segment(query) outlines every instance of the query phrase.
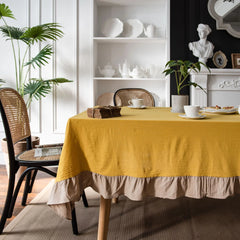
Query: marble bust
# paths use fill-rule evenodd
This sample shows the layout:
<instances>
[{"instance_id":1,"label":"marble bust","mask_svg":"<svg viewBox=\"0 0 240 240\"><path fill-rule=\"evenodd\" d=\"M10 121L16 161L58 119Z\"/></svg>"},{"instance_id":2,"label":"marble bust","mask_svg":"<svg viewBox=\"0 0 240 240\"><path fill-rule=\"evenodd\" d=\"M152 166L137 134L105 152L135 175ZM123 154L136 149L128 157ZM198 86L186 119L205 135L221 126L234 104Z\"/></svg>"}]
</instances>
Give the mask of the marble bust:
<instances>
[{"instance_id":1,"label":"marble bust","mask_svg":"<svg viewBox=\"0 0 240 240\"><path fill-rule=\"evenodd\" d=\"M189 48L193 53L194 56L198 57L198 61L202 62L202 63L206 64L208 58L210 58L213 56L213 52L214 46L211 42L207 41L207 37L210 33L211 32L211 28L208 25L204 24L199 24L197 29L200 40L195 42L190 42L189 44Z\"/></svg>"}]
</instances>

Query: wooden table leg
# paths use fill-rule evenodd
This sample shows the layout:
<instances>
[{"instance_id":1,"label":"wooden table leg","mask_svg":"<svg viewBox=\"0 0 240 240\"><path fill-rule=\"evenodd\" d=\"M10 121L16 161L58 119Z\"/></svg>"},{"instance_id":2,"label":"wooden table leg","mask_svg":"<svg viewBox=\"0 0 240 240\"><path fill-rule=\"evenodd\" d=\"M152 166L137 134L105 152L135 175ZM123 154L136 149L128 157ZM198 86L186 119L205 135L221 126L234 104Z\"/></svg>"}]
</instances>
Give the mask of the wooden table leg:
<instances>
[{"instance_id":1,"label":"wooden table leg","mask_svg":"<svg viewBox=\"0 0 240 240\"><path fill-rule=\"evenodd\" d=\"M104 199L101 195L100 203L99 216L98 233L98 240L107 240L108 229L109 219L110 212L111 208L111 199Z\"/></svg>"},{"instance_id":2,"label":"wooden table leg","mask_svg":"<svg viewBox=\"0 0 240 240\"><path fill-rule=\"evenodd\" d=\"M112 198L112 202L113 204L117 204L118 202L118 198Z\"/></svg>"}]
</instances>

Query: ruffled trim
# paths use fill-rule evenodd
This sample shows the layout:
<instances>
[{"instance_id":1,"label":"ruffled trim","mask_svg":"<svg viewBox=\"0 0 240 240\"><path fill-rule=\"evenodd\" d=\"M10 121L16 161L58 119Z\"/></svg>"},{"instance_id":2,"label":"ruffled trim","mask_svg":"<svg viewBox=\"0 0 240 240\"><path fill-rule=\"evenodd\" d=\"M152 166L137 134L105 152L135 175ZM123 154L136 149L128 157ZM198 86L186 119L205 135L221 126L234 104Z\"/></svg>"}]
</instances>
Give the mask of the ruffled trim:
<instances>
[{"instance_id":1,"label":"ruffled trim","mask_svg":"<svg viewBox=\"0 0 240 240\"><path fill-rule=\"evenodd\" d=\"M201 198L205 197L221 199L240 193L240 177L210 177L204 176L198 177L190 176L168 177L137 178L128 176L117 176L111 177L89 172L83 172L78 175L69 179L58 182L55 182L48 203L48 205L54 209L58 215L71 220L71 210L75 202L80 200L83 190L87 187L91 187L102 196L106 199L116 198L122 195L126 195L129 199L138 201L148 197L157 197L162 198L175 199L180 197Z\"/></svg>"}]
</instances>

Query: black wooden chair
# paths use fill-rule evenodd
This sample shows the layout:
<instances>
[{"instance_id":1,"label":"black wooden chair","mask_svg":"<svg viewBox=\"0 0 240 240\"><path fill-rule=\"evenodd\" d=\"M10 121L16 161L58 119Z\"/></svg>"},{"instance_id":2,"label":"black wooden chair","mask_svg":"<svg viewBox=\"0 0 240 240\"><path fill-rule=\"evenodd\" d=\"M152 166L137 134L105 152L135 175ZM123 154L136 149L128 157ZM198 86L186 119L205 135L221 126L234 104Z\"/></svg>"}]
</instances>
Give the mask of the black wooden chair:
<instances>
[{"instance_id":1,"label":"black wooden chair","mask_svg":"<svg viewBox=\"0 0 240 240\"><path fill-rule=\"evenodd\" d=\"M0 88L0 109L7 141L9 160L9 176L8 189L4 206L0 222L0 234L2 233L7 218L11 217L19 190L24 179L26 177L24 193L22 202L22 206L26 204L27 196L29 192L31 192L34 181L38 170L42 171L56 178L56 173L48 168L50 166L58 166L62 144L58 145L43 145L41 150L37 150L43 152L47 151L49 154L36 155L35 149L32 148L31 134L29 120L25 102L18 92L10 88ZM14 146L17 142L25 139L27 143L27 150L15 157ZM74 234L78 234L75 207L72 212L72 226ZM15 176L20 166L25 166L26 170L21 175L15 187ZM89 206L84 191L82 197L85 208Z\"/></svg>"},{"instance_id":2,"label":"black wooden chair","mask_svg":"<svg viewBox=\"0 0 240 240\"><path fill-rule=\"evenodd\" d=\"M113 99L115 107L116 106L127 106L129 105L128 101L132 99L137 98L143 99L144 105L149 107L153 107L155 106L155 102L153 97L151 93L144 89L140 88L121 88L123 89L118 89L114 94Z\"/></svg>"}]
</instances>

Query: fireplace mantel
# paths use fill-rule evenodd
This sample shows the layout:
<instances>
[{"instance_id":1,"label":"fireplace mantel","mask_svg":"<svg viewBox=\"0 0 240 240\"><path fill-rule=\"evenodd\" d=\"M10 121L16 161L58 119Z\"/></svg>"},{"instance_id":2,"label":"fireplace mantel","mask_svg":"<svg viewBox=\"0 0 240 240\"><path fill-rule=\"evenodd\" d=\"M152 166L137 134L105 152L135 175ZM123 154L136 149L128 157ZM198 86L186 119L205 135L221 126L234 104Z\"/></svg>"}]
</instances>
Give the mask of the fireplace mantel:
<instances>
[{"instance_id":1,"label":"fireplace mantel","mask_svg":"<svg viewBox=\"0 0 240 240\"><path fill-rule=\"evenodd\" d=\"M218 105L223 106L231 105L236 106L240 105L240 69L210 69L210 72L205 70L198 73L191 73L191 81L195 82L201 86L206 90L207 94L203 92L200 88L191 87L190 92L190 99L192 105L200 105L201 107Z\"/></svg>"}]
</instances>

